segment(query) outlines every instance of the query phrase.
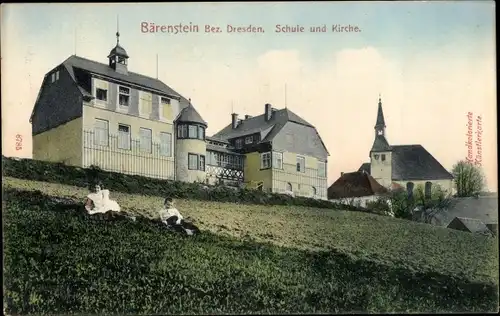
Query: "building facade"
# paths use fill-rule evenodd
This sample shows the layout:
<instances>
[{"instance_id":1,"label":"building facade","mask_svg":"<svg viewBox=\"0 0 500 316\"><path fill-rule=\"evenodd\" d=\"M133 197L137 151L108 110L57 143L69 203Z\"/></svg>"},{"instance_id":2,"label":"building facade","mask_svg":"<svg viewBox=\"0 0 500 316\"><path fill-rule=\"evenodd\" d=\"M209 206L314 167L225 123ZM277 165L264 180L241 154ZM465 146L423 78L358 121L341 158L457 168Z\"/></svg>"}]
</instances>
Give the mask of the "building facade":
<instances>
[{"instance_id":1,"label":"building facade","mask_svg":"<svg viewBox=\"0 0 500 316\"><path fill-rule=\"evenodd\" d=\"M405 188L410 196L419 187L424 190L425 195L430 196L435 188L439 187L441 190L451 194L454 192L453 181L453 176L421 145L390 145L386 138L385 130L386 126L382 108L382 102L379 98L377 117L375 127L375 139L369 154L370 158L370 162L362 165L357 171L363 171L371 175L375 180L386 188L401 187Z\"/></svg>"},{"instance_id":2,"label":"building facade","mask_svg":"<svg viewBox=\"0 0 500 316\"><path fill-rule=\"evenodd\" d=\"M250 187L275 192L293 192L294 194L326 198L326 174L328 153L315 128L287 109L275 110L266 104L265 114L253 119L254 128L250 131L242 127L250 123L248 115L244 123L233 114L231 124L212 137L206 137L207 124L190 101L159 80L129 71L128 66L129 56L119 42L119 33L117 33L117 43L108 55L108 63L104 64L73 55L47 73L44 79L31 116L33 143L33 159L57 162L84 167L95 165L105 170L156 178L212 184L223 183L227 185Z\"/></svg>"}]
</instances>

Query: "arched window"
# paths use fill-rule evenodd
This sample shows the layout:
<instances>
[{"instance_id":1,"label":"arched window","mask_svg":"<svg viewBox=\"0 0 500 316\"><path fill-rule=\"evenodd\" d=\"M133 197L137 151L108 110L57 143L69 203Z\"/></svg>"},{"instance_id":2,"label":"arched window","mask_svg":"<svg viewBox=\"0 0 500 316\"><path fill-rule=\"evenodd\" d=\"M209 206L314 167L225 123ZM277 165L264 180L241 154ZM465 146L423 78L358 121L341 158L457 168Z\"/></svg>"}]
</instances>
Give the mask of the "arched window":
<instances>
[{"instance_id":1,"label":"arched window","mask_svg":"<svg viewBox=\"0 0 500 316\"><path fill-rule=\"evenodd\" d=\"M408 182L406 186L408 197L409 198L413 198L414 183L412 182Z\"/></svg>"},{"instance_id":2,"label":"arched window","mask_svg":"<svg viewBox=\"0 0 500 316\"><path fill-rule=\"evenodd\" d=\"M312 195L315 196L317 195L317 191L315 187L313 185L312 190Z\"/></svg>"},{"instance_id":3,"label":"arched window","mask_svg":"<svg viewBox=\"0 0 500 316\"><path fill-rule=\"evenodd\" d=\"M425 183L425 198L431 198L432 192L432 183L428 181L428 182Z\"/></svg>"},{"instance_id":4,"label":"arched window","mask_svg":"<svg viewBox=\"0 0 500 316\"><path fill-rule=\"evenodd\" d=\"M292 192L292 184L291 183L287 183L286 189L288 192Z\"/></svg>"}]
</instances>

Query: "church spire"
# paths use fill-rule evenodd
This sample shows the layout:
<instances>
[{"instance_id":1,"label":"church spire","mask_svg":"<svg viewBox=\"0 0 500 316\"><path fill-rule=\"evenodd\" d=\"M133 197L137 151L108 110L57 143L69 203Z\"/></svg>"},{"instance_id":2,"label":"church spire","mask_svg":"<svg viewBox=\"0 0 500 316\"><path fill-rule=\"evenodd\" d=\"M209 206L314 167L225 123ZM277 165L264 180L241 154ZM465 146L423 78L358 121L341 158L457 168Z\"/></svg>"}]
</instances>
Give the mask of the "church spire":
<instances>
[{"instance_id":1,"label":"church spire","mask_svg":"<svg viewBox=\"0 0 500 316\"><path fill-rule=\"evenodd\" d=\"M385 130L386 124L385 126L385 121L383 113L381 97L379 93L379 99L378 106L377 117L375 127L374 127L376 131L376 135L383 135L385 134Z\"/></svg>"}]
</instances>

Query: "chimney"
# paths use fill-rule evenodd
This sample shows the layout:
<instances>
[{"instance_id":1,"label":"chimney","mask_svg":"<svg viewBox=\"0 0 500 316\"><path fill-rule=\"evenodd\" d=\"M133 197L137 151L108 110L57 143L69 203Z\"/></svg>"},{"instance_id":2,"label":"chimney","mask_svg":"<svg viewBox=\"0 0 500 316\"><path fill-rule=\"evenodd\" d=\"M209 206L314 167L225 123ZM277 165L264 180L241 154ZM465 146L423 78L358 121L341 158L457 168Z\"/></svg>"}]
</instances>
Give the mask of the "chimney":
<instances>
[{"instance_id":1,"label":"chimney","mask_svg":"<svg viewBox=\"0 0 500 316\"><path fill-rule=\"evenodd\" d=\"M231 114L232 118L232 128L235 129L237 128L238 124L238 114L234 113Z\"/></svg>"},{"instance_id":2,"label":"chimney","mask_svg":"<svg viewBox=\"0 0 500 316\"><path fill-rule=\"evenodd\" d=\"M344 174L344 172L341 172L341 176L345 175Z\"/></svg>"},{"instance_id":3,"label":"chimney","mask_svg":"<svg viewBox=\"0 0 500 316\"><path fill-rule=\"evenodd\" d=\"M265 120L268 121L271 119L272 115L272 105L267 103L266 105L265 103Z\"/></svg>"}]
</instances>

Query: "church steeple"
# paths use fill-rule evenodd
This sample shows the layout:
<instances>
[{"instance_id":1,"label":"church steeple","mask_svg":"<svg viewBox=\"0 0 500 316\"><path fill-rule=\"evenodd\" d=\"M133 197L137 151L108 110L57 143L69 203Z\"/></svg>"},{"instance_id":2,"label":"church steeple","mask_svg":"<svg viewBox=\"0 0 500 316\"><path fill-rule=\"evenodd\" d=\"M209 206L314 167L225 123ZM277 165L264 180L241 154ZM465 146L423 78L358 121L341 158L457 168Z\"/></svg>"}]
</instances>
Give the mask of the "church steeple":
<instances>
[{"instance_id":1,"label":"church steeple","mask_svg":"<svg viewBox=\"0 0 500 316\"><path fill-rule=\"evenodd\" d=\"M110 52L108 56L109 66L116 71L123 74L127 74L128 72L127 66L129 57L124 48L119 45L120 36L118 24L118 19L117 21L116 44L116 45Z\"/></svg>"},{"instance_id":2,"label":"church steeple","mask_svg":"<svg viewBox=\"0 0 500 316\"><path fill-rule=\"evenodd\" d=\"M376 137L377 135L381 135L385 136L385 127L386 129L385 121L383 113L382 104L380 95L379 93L379 98L377 116L376 123L374 129L375 127Z\"/></svg>"}]
</instances>

